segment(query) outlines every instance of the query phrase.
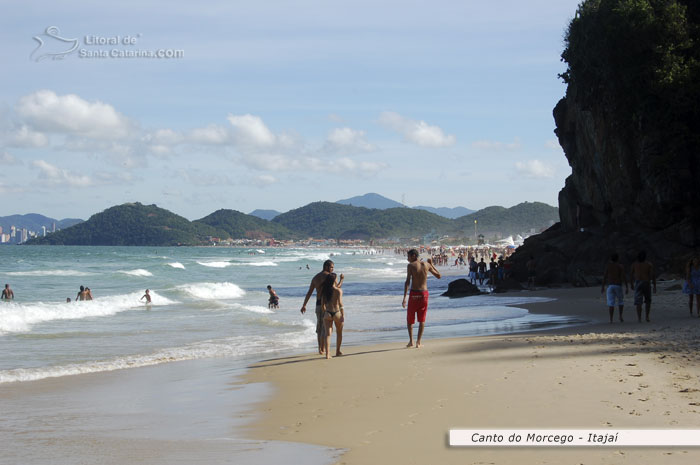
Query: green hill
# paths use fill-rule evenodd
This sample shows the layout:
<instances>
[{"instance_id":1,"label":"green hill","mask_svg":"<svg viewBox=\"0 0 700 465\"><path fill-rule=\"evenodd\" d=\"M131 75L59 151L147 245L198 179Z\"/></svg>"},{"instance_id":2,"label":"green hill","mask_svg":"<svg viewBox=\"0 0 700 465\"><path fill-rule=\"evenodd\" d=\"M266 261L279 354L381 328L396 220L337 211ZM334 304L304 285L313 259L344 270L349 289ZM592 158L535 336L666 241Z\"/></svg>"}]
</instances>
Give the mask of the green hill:
<instances>
[{"instance_id":1,"label":"green hill","mask_svg":"<svg viewBox=\"0 0 700 465\"><path fill-rule=\"evenodd\" d=\"M300 208L289 211L274 218L272 222L282 225L289 229L307 237L342 239L364 239L398 237L417 237L438 230L448 230L450 225L450 220L425 211L405 208L394 208L383 210L366 208L327 202L315 202Z\"/></svg>"},{"instance_id":2,"label":"green hill","mask_svg":"<svg viewBox=\"0 0 700 465\"><path fill-rule=\"evenodd\" d=\"M99 245L122 246L154 246L199 245L207 243L207 236L220 237L226 233L206 224L190 222L185 218L153 205L143 205L139 203L129 203L110 208L94 215L84 222L46 236L28 241L27 245Z\"/></svg>"},{"instance_id":3,"label":"green hill","mask_svg":"<svg viewBox=\"0 0 700 465\"><path fill-rule=\"evenodd\" d=\"M236 239L242 238L255 239L271 238L280 239L288 239L294 237L294 233L282 225L265 220L258 217L242 213L238 211L227 209L221 209L205 217L195 221L194 223L201 223L225 231L231 238Z\"/></svg>"},{"instance_id":4,"label":"green hill","mask_svg":"<svg viewBox=\"0 0 700 465\"><path fill-rule=\"evenodd\" d=\"M505 236L517 234L533 229L538 230L547 227L553 222L559 222L558 208L539 202L524 202L509 208L494 206L488 207L471 214L455 219L454 226L458 231L462 231L467 235L473 235L474 229L474 221L477 220L477 229L480 234L488 235L498 232Z\"/></svg>"}]
</instances>

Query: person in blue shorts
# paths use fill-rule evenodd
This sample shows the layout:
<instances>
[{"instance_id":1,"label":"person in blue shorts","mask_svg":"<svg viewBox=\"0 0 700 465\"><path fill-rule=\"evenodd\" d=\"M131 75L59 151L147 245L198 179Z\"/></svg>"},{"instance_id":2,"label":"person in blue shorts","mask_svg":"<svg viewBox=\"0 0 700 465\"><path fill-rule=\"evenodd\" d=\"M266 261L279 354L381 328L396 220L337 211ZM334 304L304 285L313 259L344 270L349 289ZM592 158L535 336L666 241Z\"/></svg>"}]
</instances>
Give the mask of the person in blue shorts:
<instances>
[{"instance_id":1,"label":"person in blue shorts","mask_svg":"<svg viewBox=\"0 0 700 465\"><path fill-rule=\"evenodd\" d=\"M693 298L695 295L698 318L700 315L700 259L697 257L693 257L688 264L686 268L686 281L683 287L683 293L689 296L689 307L690 315L693 316Z\"/></svg>"},{"instance_id":2,"label":"person in blue shorts","mask_svg":"<svg viewBox=\"0 0 700 465\"><path fill-rule=\"evenodd\" d=\"M622 265L618 263L619 257L617 253L612 253L604 272L601 293L606 293L607 301L609 312L610 323L613 323L614 309L616 302L619 307L619 321L623 322L624 295L622 289L623 282L625 286L625 293L629 293L629 288L627 278Z\"/></svg>"}]
</instances>

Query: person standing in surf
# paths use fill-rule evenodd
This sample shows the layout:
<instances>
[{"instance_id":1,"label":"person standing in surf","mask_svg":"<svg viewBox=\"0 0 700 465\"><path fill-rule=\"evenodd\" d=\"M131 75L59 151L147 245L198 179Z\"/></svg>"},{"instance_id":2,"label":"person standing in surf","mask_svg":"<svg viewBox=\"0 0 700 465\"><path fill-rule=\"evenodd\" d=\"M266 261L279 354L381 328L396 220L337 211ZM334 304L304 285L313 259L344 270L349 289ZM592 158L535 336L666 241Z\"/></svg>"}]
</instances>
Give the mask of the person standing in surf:
<instances>
[{"instance_id":1,"label":"person standing in surf","mask_svg":"<svg viewBox=\"0 0 700 465\"><path fill-rule=\"evenodd\" d=\"M325 339L326 341L323 319L323 315L321 299L322 287L328 275L333 272L334 264L332 260L326 260L323 264L323 269L313 277L301 308L301 313L305 315L306 309L306 305L315 289L316 292L316 302L315 311L317 320L316 325L316 329L318 344L318 348L319 354L323 355L325 352ZM343 276L341 275L340 283L342 284Z\"/></svg>"},{"instance_id":2,"label":"person standing in surf","mask_svg":"<svg viewBox=\"0 0 700 465\"><path fill-rule=\"evenodd\" d=\"M409 337L409 342L406 347L413 347L413 335L412 330L417 316L419 327L416 343L416 348L420 348L427 312L429 295L427 285L428 272L432 274L440 280L441 274L433 265L432 261L429 257L426 263L419 259L419 252L415 249L408 250L407 257L409 263L407 267L407 277L405 283L402 307L407 309L407 326ZM409 286L410 288L408 307L407 308L406 301Z\"/></svg>"}]
</instances>

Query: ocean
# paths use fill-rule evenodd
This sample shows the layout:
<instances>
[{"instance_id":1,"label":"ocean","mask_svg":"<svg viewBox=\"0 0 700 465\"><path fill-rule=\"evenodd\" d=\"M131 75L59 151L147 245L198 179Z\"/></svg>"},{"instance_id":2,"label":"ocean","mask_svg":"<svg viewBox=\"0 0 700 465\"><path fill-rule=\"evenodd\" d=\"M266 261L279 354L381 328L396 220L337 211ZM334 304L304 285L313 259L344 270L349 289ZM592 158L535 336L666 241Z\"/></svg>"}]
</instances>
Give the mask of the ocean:
<instances>
[{"instance_id":1,"label":"ocean","mask_svg":"<svg viewBox=\"0 0 700 465\"><path fill-rule=\"evenodd\" d=\"M304 316L299 312L311 279L330 257L335 263L335 272L346 275L343 287L345 312L344 347L389 342L406 343L405 310L401 307L407 260L389 250L333 248L78 247L0 246L0 277L14 289L15 301L0 303L0 439L5 445L0 464L146 463L153 464L192 463L239 463L252 464L279 463L293 457L312 465L333 464L341 451L303 444L245 439L242 429L256 412L256 403L273 393L272 385L239 385L240 375L255 361L316 351L314 296ZM464 276L467 270L444 266L442 279L429 278L431 295L424 339L517 332L580 323L556 316L531 314L517 305L546 299L529 297L527 291L516 297L485 295L456 299L441 297L450 281ZM279 309L269 309L266 285L271 285L280 297ZM75 302L80 285L89 287L95 300ZM150 306L140 300L148 287L153 300Z\"/></svg>"},{"instance_id":2,"label":"ocean","mask_svg":"<svg viewBox=\"0 0 700 465\"><path fill-rule=\"evenodd\" d=\"M405 313L401 306L407 259L392 250L321 248L81 247L0 246L0 277L14 289L15 300L0 305L0 383L18 382L88 373L111 371L206 358L225 358L242 366L264 357L315 350L314 297L310 300L306 316L299 312L312 277L330 257L335 263L335 272L345 274L344 297L346 316L344 339L345 346L406 340ZM452 276L429 280L431 295L425 338L506 333L569 323L560 317L530 314L516 304L537 300L530 297L502 297L487 295L452 300L440 295L460 272L455 266L442 269ZM74 301L81 284L90 288L95 300L88 302ZM268 284L281 296L279 309L268 309ZM150 289L152 306L140 300L146 288Z\"/></svg>"}]
</instances>

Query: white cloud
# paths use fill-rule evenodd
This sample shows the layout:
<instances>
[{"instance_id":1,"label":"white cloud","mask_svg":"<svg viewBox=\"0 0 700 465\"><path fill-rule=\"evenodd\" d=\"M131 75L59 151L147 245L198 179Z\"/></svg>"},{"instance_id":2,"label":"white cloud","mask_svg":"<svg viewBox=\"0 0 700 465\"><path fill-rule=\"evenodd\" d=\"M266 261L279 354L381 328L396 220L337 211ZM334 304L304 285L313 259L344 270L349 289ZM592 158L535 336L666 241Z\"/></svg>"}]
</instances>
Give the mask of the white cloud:
<instances>
[{"instance_id":1,"label":"white cloud","mask_svg":"<svg viewBox=\"0 0 700 465\"><path fill-rule=\"evenodd\" d=\"M43 160L35 160L31 164L40 171L39 177L52 186L88 187L93 185L91 178L87 176L69 172L69 171L59 168Z\"/></svg>"},{"instance_id":2,"label":"white cloud","mask_svg":"<svg viewBox=\"0 0 700 465\"><path fill-rule=\"evenodd\" d=\"M486 140L482 140L476 141L472 143L472 147L480 150L489 151L517 150L521 148L521 143L519 138L515 138L513 142L509 143L505 143L497 141Z\"/></svg>"},{"instance_id":3,"label":"white cloud","mask_svg":"<svg viewBox=\"0 0 700 465\"><path fill-rule=\"evenodd\" d=\"M191 130L187 138L188 141L198 144L209 145L227 145L231 143L231 135L228 129L221 126L213 124L203 128L198 128Z\"/></svg>"},{"instance_id":4,"label":"white cloud","mask_svg":"<svg viewBox=\"0 0 700 465\"><path fill-rule=\"evenodd\" d=\"M321 172L328 173L342 173L351 176L355 176L372 175L388 166L382 163L363 161L357 161L346 157L335 160L331 160L310 156L290 156L282 154L261 153L255 155L245 156L240 159L243 163L252 168L263 171L270 171L274 172L289 171Z\"/></svg>"},{"instance_id":5,"label":"white cloud","mask_svg":"<svg viewBox=\"0 0 700 465\"><path fill-rule=\"evenodd\" d=\"M60 96L49 90L42 90L20 98L16 108L17 114L27 123L40 132L50 132L70 134L99 139L114 139L128 137L133 128L132 123L123 115L118 112L110 105L98 101L89 102L74 94Z\"/></svg>"},{"instance_id":6,"label":"white cloud","mask_svg":"<svg viewBox=\"0 0 700 465\"><path fill-rule=\"evenodd\" d=\"M406 118L395 112L384 112L380 115L379 122L383 125L402 135L408 141L424 147L445 147L454 145L456 141L455 135L446 135L440 127L430 125L424 121L418 121Z\"/></svg>"},{"instance_id":7,"label":"white cloud","mask_svg":"<svg viewBox=\"0 0 700 465\"><path fill-rule=\"evenodd\" d=\"M26 125L23 125L13 133L11 133L8 142L8 146L21 147L43 147L49 145L49 139L45 134L33 130Z\"/></svg>"},{"instance_id":8,"label":"white cloud","mask_svg":"<svg viewBox=\"0 0 700 465\"><path fill-rule=\"evenodd\" d=\"M329 134L323 148L323 152L334 153L342 152L345 153L370 152L377 149L374 145L366 141L365 136L365 132L360 130L356 130L346 127L333 129Z\"/></svg>"},{"instance_id":9,"label":"white cloud","mask_svg":"<svg viewBox=\"0 0 700 465\"><path fill-rule=\"evenodd\" d=\"M0 153L0 165L15 165L20 164L22 163L18 160L11 154L5 151L1 152Z\"/></svg>"},{"instance_id":10,"label":"white cloud","mask_svg":"<svg viewBox=\"0 0 700 465\"><path fill-rule=\"evenodd\" d=\"M268 186L274 184L278 182L277 178L271 175L258 175L254 180L254 182L257 186L262 187Z\"/></svg>"},{"instance_id":11,"label":"white cloud","mask_svg":"<svg viewBox=\"0 0 700 465\"><path fill-rule=\"evenodd\" d=\"M528 178L553 178L556 171L554 167L536 159L523 162L516 162L516 169L517 173Z\"/></svg>"},{"instance_id":12,"label":"white cloud","mask_svg":"<svg viewBox=\"0 0 700 465\"><path fill-rule=\"evenodd\" d=\"M559 143L560 142L556 139L550 139L545 142L545 147L549 149L560 151L562 150L562 148Z\"/></svg>"},{"instance_id":13,"label":"white cloud","mask_svg":"<svg viewBox=\"0 0 700 465\"><path fill-rule=\"evenodd\" d=\"M241 145L252 149L261 148L269 148L275 146L279 140L264 123L260 117L248 114L244 115L229 115L227 119L233 127L234 138L236 145Z\"/></svg>"}]
</instances>

